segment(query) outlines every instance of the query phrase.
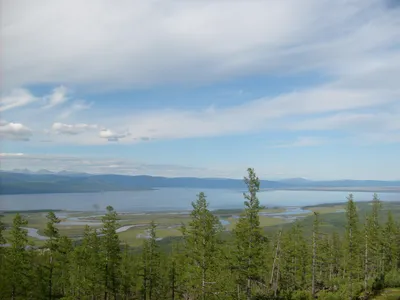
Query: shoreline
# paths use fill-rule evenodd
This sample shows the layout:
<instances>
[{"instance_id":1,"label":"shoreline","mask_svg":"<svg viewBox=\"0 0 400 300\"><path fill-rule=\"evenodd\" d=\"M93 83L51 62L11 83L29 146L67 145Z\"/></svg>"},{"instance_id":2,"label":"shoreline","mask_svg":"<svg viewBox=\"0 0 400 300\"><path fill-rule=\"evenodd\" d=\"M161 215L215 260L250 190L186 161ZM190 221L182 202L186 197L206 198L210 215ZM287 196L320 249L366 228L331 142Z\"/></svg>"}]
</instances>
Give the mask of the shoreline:
<instances>
[{"instance_id":1,"label":"shoreline","mask_svg":"<svg viewBox=\"0 0 400 300\"><path fill-rule=\"evenodd\" d=\"M305 187L290 187L268 188L261 188L259 192L286 191L324 191L347 192L347 193L354 192L360 192L383 193L400 193L400 187L396 186L364 187L355 187L357 186L349 187ZM153 191L157 191L163 188L141 188L126 190L93 191L44 191L40 192L40 191L25 193L0 193L0 197L5 196L34 195L65 194L98 194L102 193L125 192L134 192ZM188 188L182 187L182 189L189 189L202 191L200 190L204 189L227 190L242 192L242 190L233 188L232 189L220 188L194 188L190 187Z\"/></svg>"}]
</instances>

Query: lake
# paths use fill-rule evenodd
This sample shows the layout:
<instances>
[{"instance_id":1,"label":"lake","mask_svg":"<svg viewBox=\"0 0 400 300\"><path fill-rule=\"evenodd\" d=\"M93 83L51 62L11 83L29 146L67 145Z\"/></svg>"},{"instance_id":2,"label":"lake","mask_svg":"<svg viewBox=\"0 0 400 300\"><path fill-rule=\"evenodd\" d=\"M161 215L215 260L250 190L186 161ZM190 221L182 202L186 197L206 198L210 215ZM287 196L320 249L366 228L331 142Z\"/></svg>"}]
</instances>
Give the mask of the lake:
<instances>
[{"instance_id":1,"label":"lake","mask_svg":"<svg viewBox=\"0 0 400 300\"><path fill-rule=\"evenodd\" d=\"M196 200L196 196L200 191L196 189L174 188L163 188L156 190L111 192L95 193L44 194L12 195L0 195L0 211L15 210L34 210L47 209L60 210L87 211L104 210L107 205L112 205L118 212L136 212L191 210L191 202ZM344 202L348 193L335 191L264 191L259 193L259 197L261 204L268 207L277 206L302 206L326 203ZM210 189L203 189L210 204L210 209L229 209L242 208L244 199L241 191L232 190ZM381 193L379 195L381 200L386 201L400 201L400 193ZM356 201L367 201L372 200L372 193L366 192L353 192Z\"/></svg>"}]
</instances>

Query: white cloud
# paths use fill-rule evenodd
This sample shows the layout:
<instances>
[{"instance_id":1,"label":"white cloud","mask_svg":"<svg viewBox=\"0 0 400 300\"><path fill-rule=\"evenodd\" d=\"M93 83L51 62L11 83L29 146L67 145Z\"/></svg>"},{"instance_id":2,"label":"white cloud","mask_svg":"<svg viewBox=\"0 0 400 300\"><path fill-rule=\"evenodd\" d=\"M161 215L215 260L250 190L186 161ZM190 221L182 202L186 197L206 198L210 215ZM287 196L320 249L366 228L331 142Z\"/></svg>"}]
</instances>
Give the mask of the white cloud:
<instances>
[{"instance_id":1,"label":"white cloud","mask_svg":"<svg viewBox=\"0 0 400 300\"><path fill-rule=\"evenodd\" d=\"M32 130L29 128L20 123L12 123L2 122L0 125L0 138L4 139L13 140L28 141L30 138L32 134Z\"/></svg>"},{"instance_id":2,"label":"white cloud","mask_svg":"<svg viewBox=\"0 0 400 300\"><path fill-rule=\"evenodd\" d=\"M56 122L58 123L53 123L52 127L52 131L58 134L69 135L75 135L88 131L93 130L98 128L98 126L96 125L80 123L81 124L68 124L60 123Z\"/></svg>"},{"instance_id":3,"label":"white cloud","mask_svg":"<svg viewBox=\"0 0 400 300\"><path fill-rule=\"evenodd\" d=\"M0 112L27 105L33 102L38 100L38 98L37 98L31 94L28 90L19 88L13 90L8 94L4 96L1 97L0 104Z\"/></svg>"},{"instance_id":4,"label":"white cloud","mask_svg":"<svg viewBox=\"0 0 400 300\"><path fill-rule=\"evenodd\" d=\"M25 155L22 153L0 153L0 157L12 157L16 156L19 157Z\"/></svg>"},{"instance_id":5,"label":"white cloud","mask_svg":"<svg viewBox=\"0 0 400 300\"><path fill-rule=\"evenodd\" d=\"M386 126L398 126L398 114L393 113L390 117L388 113L378 114L374 116L369 113L359 113L359 109L377 109L383 105L389 110L399 102L396 97L387 92L381 92L371 89L335 89L329 85L293 93L280 95L276 97L259 99L240 105L223 108L206 109L202 111L194 110L160 110L134 113L128 112L122 112L115 118L109 117L106 121L114 126L126 126L135 138L145 137L159 139L172 139L226 135L227 134L238 134L260 130L322 130L332 128L352 129L352 125L356 122L364 126L368 126L376 130L387 130ZM325 116L318 119L311 118L321 114ZM127 142L133 142L130 138Z\"/></svg>"},{"instance_id":6,"label":"white cloud","mask_svg":"<svg viewBox=\"0 0 400 300\"><path fill-rule=\"evenodd\" d=\"M400 102L398 96L400 88L380 89L373 87L355 88L346 86L345 82L336 82L281 95L256 99L242 104L220 108L213 106L199 110L160 109L143 111L117 110L117 114L95 109L81 115L79 120L75 118L69 122L54 122L50 132L62 134L63 137L52 136L52 141L73 144L103 144L109 141L119 141L123 143L134 143L156 139L178 139L198 137L207 137L240 134L250 132L272 130L291 130L298 131L319 130L340 130L355 133L360 133L364 130L378 133L395 132L400 130ZM92 104L82 101L78 101L62 112L60 117L69 118L76 112L90 108ZM33 123L45 124L51 115L45 115ZM99 128L91 124L102 124L104 129L97 134L92 129ZM43 127L35 130L38 134L43 131ZM48 140L48 137L39 137L39 140Z\"/></svg>"},{"instance_id":7,"label":"white cloud","mask_svg":"<svg viewBox=\"0 0 400 300\"><path fill-rule=\"evenodd\" d=\"M100 85L104 88L146 86L164 83L206 82L257 73L282 73L314 70L337 76L350 75L378 68L382 56L396 53L395 45L399 42L400 9L387 6L387 1L377 0L332 1L326 0L238 1L216 1L212 0L196 1L121 1L117 7L113 1L99 1L95 0L37 1L16 0L3 2L2 13L3 72L7 74L4 84L7 88L38 83L64 83L91 87Z\"/></svg>"},{"instance_id":8,"label":"white cloud","mask_svg":"<svg viewBox=\"0 0 400 300\"><path fill-rule=\"evenodd\" d=\"M54 88L51 94L46 96L45 97L46 105L42 108L51 108L58 105L65 103L68 99L67 95L69 91L68 90L65 86L60 86L55 88Z\"/></svg>"},{"instance_id":9,"label":"white cloud","mask_svg":"<svg viewBox=\"0 0 400 300\"><path fill-rule=\"evenodd\" d=\"M117 133L108 129L104 129L99 132L99 136L100 138L104 138L111 142L115 142L127 137L131 135L129 132L121 133Z\"/></svg>"},{"instance_id":10,"label":"white cloud","mask_svg":"<svg viewBox=\"0 0 400 300\"><path fill-rule=\"evenodd\" d=\"M54 116L46 116L45 126L61 119L65 124L101 124L108 128L98 133L87 131L74 135L55 137L55 141L78 144L103 144L109 141L133 143L150 139L172 139L240 134L264 130L339 130L361 135L364 130L370 130L374 135L397 134L400 129L400 110L393 109L400 104L400 54L398 46L400 42L400 8L390 8L381 0L332 1L324 0L240 1L162 1L122 1L118 7L110 1L41 1L33 3L17 0L5 2L2 13L3 21L1 36L5 46L2 54L5 65L2 72L7 73L5 87L39 83L54 83L95 89L146 86L173 83L185 84L217 81L244 75L265 74L279 75L296 72L312 72L313 76L323 74L327 83L276 96L255 99L244 104L221 108L215 106L201 110L178 110L126 111L113 107L113 113L96 111L96 107L85 113L94 104L78 100L57 110ZM54 103L65 102L66 97L56 96ZM73 132L79 129L62 127ZM20 9L22 2L25 10Z\"/></svg>"}]
</instances>

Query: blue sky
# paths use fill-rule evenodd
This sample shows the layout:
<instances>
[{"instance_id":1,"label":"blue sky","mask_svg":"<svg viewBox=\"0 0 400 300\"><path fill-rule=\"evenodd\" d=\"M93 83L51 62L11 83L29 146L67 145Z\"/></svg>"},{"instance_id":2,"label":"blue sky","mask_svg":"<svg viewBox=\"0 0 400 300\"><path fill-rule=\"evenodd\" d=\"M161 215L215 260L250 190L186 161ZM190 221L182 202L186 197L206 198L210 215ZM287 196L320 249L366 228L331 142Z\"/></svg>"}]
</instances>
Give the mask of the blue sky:
<instances>
[{"instance_id":1,"label":"blue sky","mask_svg":"<svg viewBox=\"0 0 400 300\"><path fill-rule=\"evenodd\" d=\"M216 1L155 1L120 1L118 5L111 1L40 1L4 0L2 4L1 42L2 46L0 121L0 152L2 169L18 168L83 171L93 173L144 174L171 176L226 177L241 178L247 167L254 167L260 177L271 179L294 177L304 177L312 179L400 179L400 6L389 0L328 1L324 0Z\"/></svg>"}]
</instances>

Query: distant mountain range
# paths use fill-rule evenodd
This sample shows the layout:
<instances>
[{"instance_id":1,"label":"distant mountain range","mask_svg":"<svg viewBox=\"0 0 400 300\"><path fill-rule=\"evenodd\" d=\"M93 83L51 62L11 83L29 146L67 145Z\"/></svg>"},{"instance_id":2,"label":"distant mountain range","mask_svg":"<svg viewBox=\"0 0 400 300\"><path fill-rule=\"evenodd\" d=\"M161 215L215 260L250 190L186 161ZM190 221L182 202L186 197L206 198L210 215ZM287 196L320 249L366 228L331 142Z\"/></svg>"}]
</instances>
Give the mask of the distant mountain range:
<instances>
[{"instance_id":1,"label":"distant mountain range","mask_svg":"<svg viewBox=\"0 0 400 300\"><path fill-rule=\"evenodd\" d=\"M46 175L44 174L62 175L77 176L86 175L90 175L90 174L82 172L76 172L64 170L57 172L53 172L46 169L41 169L37 171L32 171L28 169L14 169L10 171L6 171L7 173L11 173L30 174L39 174Z\"/></svg>"},{"instance_id":2,"label":"distant mountain range","mask_svg":"<svg viewBox=\"0 0 400 300\"><path fill-rule=\"evenodd\" d=\"M208 189L212 188L244 190L246 187L243 181L238 179L197 178L187 177L171 178L156 176L139 175L135 176L106 174L102 175L96 175L84 173L78 173L66 171L56 172L45 170L34 172L25 169L21 170L17 169L12 171L0 171L0 194L27 194L60 193L98 192L107 191L121 191L144 190L169 187L174 188L185 188ZM273 181L267 180L261 180L260 184L262 189L286 190L344 190L349 191L353 190L378 191L391 191L400 192L400 181L355 180L317 181L313 181L302 178L293 178Z\"/></svg>"}]
</instances>

